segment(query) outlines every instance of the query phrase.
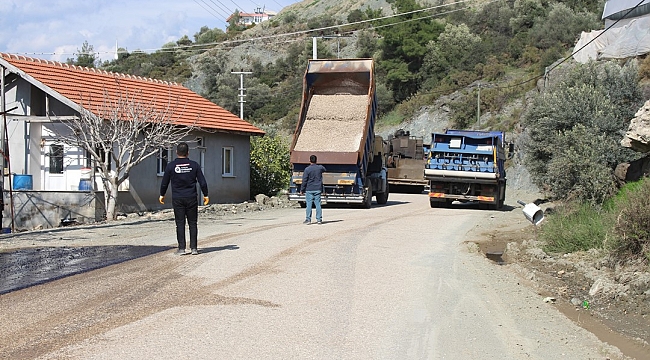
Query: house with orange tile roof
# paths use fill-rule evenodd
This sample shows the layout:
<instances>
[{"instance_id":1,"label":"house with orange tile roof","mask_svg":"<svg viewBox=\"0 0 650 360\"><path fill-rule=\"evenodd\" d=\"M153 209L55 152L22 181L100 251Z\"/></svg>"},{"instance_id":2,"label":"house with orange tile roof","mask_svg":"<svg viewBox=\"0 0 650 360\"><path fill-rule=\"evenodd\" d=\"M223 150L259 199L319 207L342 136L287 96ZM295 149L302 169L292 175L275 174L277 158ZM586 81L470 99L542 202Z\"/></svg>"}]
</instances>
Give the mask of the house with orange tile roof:
<instances>
[{"instance_id":1,"label":"house with orange tile roof","mask_svg":"<svg viewBox=\"0 0 650 360\"><path fill-rule=\"evenodd\" d=\"M80 116L80 110L93 112L105 99L106 95L117 96L125 89L145 103L165 107L175 125L194 128L188 142L190 149L189 157L201 164L209 185L211 202L227 203L247 201L250 197L250 136L264 136L264 131L179 84L175 83L82 67L51 61L10 54L0 53L0 69L4 87L2 93L3 109L6 113L6 149L9 155L4 165L4 192L14 191L49 196L44 193L77 194L102 192L101 181L92 181L89 188L82 178L93 177L93 159L81 149L66 145L57 139L57 128ZM125 212L153 210L162 207L157 201L164 168L168 159L173 159L175 153L170 149L161 148L158 156L148 157L131 171L127 182L123 183L118 198L118 211ZM58 226L58 218L74 217L86 219L93 216L81 216L78 210L55 203L55 208L64 208L42 226L49 227ZM42 208L34 208L33 213L21 214L22 217L41 216ZM6 193L3 225L10 215Z\"/></svg>"}]
</instances>

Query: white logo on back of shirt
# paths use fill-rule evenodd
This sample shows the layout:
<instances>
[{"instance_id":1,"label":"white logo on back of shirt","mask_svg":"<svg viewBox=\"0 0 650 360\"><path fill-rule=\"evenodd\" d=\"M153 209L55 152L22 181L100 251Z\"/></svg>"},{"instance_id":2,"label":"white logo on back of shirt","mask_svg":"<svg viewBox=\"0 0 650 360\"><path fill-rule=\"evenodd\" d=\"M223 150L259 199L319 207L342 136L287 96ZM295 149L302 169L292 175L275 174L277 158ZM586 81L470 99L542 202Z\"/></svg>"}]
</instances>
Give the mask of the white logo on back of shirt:
<instances>
[{"instance_id":1,"label":"white logo on back of shirt","mask_svg":"<svg viewBox=\"0 0 650 360\"><path fill-rule=\"evenodd\" d=\"M189 163L185 164L179 164L174 168L175 173L179 174L183 173L187 173L191 172L191 168Z\"/></svg>"}]
</instances>

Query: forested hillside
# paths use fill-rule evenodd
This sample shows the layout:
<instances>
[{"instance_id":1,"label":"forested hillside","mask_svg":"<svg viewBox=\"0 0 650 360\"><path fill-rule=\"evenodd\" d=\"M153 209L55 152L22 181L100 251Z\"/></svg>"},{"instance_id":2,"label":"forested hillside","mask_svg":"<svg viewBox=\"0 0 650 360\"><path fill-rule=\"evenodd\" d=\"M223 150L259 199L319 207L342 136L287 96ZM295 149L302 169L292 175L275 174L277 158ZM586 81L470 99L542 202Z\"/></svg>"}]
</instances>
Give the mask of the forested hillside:
<instances>
[{"instance_id":1,"label":"forested hillside","mask_svg":"<svg viewBox=\"0 0 650 360\"><path fill-rule=\"evenodd\" d=\"M438 97L467 87L478 81L485 87L482 97L484 110L494 112L535 85L534 80L517 86L513 85L544 73L545 68L567 54L572 48L581 31L602 28L599 18L602 8L602 0L579 0L569 1L535 0L468 1L437 5L438 1L391 0L386 2L364 1L307 0L284 9L273 20L245 29L231 25L226 32L204 26L191 38L185 37L152 54L134 52L121 54L119 59L101 65L105 69L184 83L223 107L237 113L239 77L229 73L234 69L253 70L252 76L246 76L247 100L244 118L262 126L273 124L280 129L292 129L297 117L301 79L307 61L312 55L312 36L325 36L318 41L318 57L373 57L376 61L381 114L393 120L409 118L422 105L431 103ZM468 126L467 121L476 115L476 106L459 103L452 106L452 120L461 127Z\"/></svg>"}]
</instances>

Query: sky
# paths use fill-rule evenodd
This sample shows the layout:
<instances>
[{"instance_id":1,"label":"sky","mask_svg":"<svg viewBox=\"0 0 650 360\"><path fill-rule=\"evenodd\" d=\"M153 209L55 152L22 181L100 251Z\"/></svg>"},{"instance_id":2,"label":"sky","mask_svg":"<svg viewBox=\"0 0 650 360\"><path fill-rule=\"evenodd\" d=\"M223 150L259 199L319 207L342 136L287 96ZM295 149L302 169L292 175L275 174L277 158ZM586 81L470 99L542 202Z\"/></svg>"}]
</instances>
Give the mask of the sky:
<instances>
[{"instance_id":1,"label":"sky","mask_svg":"<svg viewBox=\"0 0 650 360\"><path fill-rule=\"evenodd\" d=\"M291 0L192 0L48 0L0 0L0 52L19 54L44 59L64 62L69 58L75 58L74 53L81 48L85 40L92 45L100 60L112 60L116 45L129 51L139 50L150 51L160 48L163 44L174 41L185 35L194 40L193 36L202 26L217 27L225 30L227 17L236 9L243 12L254 12L257 7L278 12L284 7L300 1Z\"/></svg>"}]
</instances>

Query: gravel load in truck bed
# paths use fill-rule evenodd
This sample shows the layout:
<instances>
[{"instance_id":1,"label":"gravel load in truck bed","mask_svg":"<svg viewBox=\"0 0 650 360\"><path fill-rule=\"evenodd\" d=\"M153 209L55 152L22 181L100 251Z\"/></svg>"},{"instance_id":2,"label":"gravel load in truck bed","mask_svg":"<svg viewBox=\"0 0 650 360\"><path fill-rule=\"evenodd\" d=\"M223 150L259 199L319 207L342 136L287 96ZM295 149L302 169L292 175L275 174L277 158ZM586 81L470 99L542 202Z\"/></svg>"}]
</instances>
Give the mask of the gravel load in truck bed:
<instances>
[{"instance_id":1,"label":"gravel load in truck bed","mask_svg":"<svg viewBox=\"0 0 650 360\"><path fill-rule=\"evenodd\" d=\"M293 150L300 151L329 152L355 152L359 150L361 140L365 127L368 95L361 95L339 94L335 95L313 95L299 136Z\"/></svg>"}]
</instances>

